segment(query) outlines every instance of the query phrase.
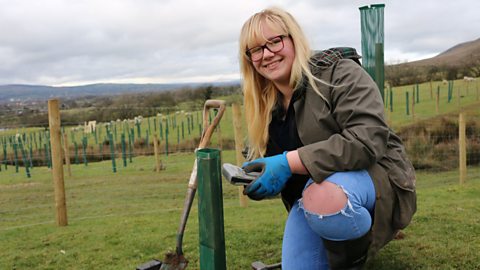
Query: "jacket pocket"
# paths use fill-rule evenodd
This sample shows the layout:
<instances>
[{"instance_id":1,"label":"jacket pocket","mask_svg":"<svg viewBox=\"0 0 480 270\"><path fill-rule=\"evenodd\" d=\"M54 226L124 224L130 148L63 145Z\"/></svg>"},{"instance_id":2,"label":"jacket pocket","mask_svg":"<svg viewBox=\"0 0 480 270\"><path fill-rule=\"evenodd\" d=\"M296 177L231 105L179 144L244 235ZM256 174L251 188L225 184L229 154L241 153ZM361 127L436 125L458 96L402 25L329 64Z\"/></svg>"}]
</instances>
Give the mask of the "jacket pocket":
<instances>
[{"instance_id":1,"label":"jacket pocket","mask_svg":"<svg viewBox=\"0 0 480 270\"><path fill-rule=\"evenodd\" d=\"M416 210L415 175L414 174L413 167L404 168L407 170L402 170L395 166L393 166L389 172L389 179L394 192L395 199L393 212L392 219L392 224L395 229L402 229L406 227L411 221Z\"/></svg>"}]
</instances>

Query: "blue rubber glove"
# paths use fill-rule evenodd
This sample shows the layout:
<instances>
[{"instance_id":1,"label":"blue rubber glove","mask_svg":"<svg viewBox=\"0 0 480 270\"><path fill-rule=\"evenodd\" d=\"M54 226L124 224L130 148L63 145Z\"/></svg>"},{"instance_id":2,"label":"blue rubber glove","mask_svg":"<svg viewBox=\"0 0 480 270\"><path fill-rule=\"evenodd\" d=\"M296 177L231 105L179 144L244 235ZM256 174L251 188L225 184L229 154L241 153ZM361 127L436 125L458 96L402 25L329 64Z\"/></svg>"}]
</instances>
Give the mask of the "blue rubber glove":
<instances>
[{"instance_id":1,"label":"blue rubber glove","mask_svg":"<svg viewBox=\"0 0 480 270\"><path fill-rule=\"evenodd\" d=\"M244 164L243 168L245 172L261 172L260 176L253 182L246 186L243 193L253 200L261 200L267 197L274 196L281 192L287 182L292 175L286 156L287 151L282 154L264 158L260 158Z\"/></svg>"}]
</instances>

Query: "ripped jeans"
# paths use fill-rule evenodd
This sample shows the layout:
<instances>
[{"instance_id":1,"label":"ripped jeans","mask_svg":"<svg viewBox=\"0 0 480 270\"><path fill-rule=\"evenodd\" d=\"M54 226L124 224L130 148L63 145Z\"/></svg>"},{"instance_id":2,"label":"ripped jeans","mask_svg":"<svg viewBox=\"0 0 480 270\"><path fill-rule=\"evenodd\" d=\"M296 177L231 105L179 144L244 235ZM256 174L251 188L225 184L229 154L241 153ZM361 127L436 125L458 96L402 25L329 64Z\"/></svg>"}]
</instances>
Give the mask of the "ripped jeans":
<instances>
[{"instance_id":1,"label":"ripped jeans","mask_svg":"<svg viewBox=\"0 0 480 270\"><path fill-rule=\"evenodd\" d=\"M347 197L347 202L343 209L336 213L321 215L304 210L302 199L299 199L293 206L288 216L285 228L282 246L282 269L328 269L328 263L326 251L323 244L322 238L335 241L340 241L356 239L364 235L370 230L375 201L375 189L371 177L365 169L360 171L338 172L331 175L325 180L335 184L343 190ZM306 184L305 188L314 183L311 179Z\"/></svg>"}]
</instances>

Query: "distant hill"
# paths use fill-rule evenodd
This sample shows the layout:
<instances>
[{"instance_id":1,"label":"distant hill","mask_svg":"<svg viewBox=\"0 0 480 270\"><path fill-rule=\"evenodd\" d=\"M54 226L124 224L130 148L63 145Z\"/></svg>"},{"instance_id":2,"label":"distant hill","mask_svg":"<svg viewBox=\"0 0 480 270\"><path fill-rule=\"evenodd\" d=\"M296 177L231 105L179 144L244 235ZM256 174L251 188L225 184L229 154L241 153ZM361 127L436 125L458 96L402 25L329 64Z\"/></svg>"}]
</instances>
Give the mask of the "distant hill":
<instances>
[{"instance_id":1,"label":"distant hill","mask_svg":"<svg viewBox=\"0 0 480 270\"><path fill-rule=\"evenodd\" d=\"M389 65L385 67L385 79L395 85L402 85L406 84L419 83L431 80L451 80L463 78L464 76L473 77L480 77L480 38L475 40L459 44L452 47L434 57L426 59L399 64L393 65Z\"/></svg>"},{"instance_id":2,"label":"distant hill","mask_svg":"<svg viewBox=\"0 0 480 270\"><path fill-rule=\"evenodd\" d=\"M459 44L445 51L434 57L427 59L416 61L409 63L410 65L425 66L439 65L452 66L462 66L474 62L480 62L480 37L479 39Z\"/></svg>"},{"instance_id":3,"label":"distant hill","mask_svg":"<svg viewBox=\"0 0 480 270\"><path fill-rule=\"evenodd\" d=\"M216 86L238 84L238 80L237 82L207 83L187 83L165 84L109 84L105 83L76 86L62 87L58 87L39 85L24 85L20 84L0 85L0 103L8 102L12 100L30 101L33 100L46 100L52 98L72 98L86 96L106 96L139 92L157 92L181 89L182 88L194 88L206 85L212 85Z\"/></svg>"}]
</instances>

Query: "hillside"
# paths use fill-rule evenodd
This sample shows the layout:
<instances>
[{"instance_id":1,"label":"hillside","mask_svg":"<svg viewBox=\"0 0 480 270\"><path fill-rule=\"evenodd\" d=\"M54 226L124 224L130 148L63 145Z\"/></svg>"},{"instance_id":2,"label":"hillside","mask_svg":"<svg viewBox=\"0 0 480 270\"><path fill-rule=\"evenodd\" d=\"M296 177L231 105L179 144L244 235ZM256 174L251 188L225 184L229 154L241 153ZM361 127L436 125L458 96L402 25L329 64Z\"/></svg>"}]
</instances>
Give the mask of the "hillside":
<instances>
[{"instance_id":1,"label":"hillside","mask_svg":"<svg viewBox=\"0 0 480 270\"><path fill-rule=\"evenodd\" d=\"M42 101L52 98L72 98L88 96L108 96L131 93L160 92L185 88L195 88L207 85L221 86L226 85L238 84L238 82L225 82L223 83L184 83L162 84L119 84L105 83L84 85L78 86L58 87L39 85L24 85L20 84L4 85L0 85L0 103L4 103L12 101L19 101L26 102L35 100Z\"/></svg>"},{"instance_id":2,"label":"hillside","mask_svg":"<svg viewBox=\"0 0 480 270\"><path fill-rule=\"evenodd\" d=\"M473 62L477 62L477 65L480 61L480 37L479 39L459 44L445 51L434 57L427 59L416 61L409 63L410 65L427 66L439 65L454 66L462 66Z\"/></svg>"},{"instance_id":3,"label":"hillside","mask_svg":"<svg viewBox=\"0 0 480 270\"><path fill-rule=\"evenodd\" d=\"M44 100L55 97L69 98L76 97L93 95L94 96L103 96L134 92L161 91L168 90L180 87L180 84L94 84L78 86L62 87L58 87L38 85L23 85L18 84L14 85L0 85L0 102L5 102L11 100L19 100L23 101L36 100Z\"/></svg>"},{"instance_id":4,"label":"hillside","mask_svg":"<svg viewBox=\"0 0 480 270\"><path fill-rule=\"evenodd\" d=\"M393 65L389 65L385 67L385 77L386 81L390 82L392 86L396 86L419 83L432 80L451 80L460 79L466 76L471 77L480 77L480 38L475 40L459 44L452 47L434 57L416 61Z\"/></svg>"}]
</instances>

